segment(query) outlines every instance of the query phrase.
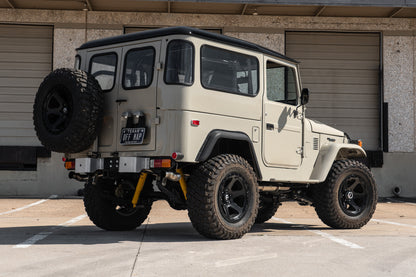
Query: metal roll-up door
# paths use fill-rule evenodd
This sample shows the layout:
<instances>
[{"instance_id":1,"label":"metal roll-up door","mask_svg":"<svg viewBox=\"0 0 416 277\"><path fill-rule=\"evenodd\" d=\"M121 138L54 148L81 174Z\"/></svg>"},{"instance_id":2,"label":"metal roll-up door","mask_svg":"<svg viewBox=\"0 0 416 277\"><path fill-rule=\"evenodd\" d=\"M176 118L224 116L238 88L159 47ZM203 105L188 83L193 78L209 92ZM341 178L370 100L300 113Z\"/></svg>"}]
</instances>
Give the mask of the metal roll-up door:
<instances>
[{"instance_id":1,"label":"metal roll-up door","mask_svg":"<svg viewBox=\"0 0 416 277\"><path fill-rule=\"evenodd\" d=\"M36 26L0 24L0 146L40 146L34 130L32 116L34 99L38 88L44 77L52 70L53 26Z\"/></svg>"},{"instance_id":2,"label":"metal roll-up door","mask_svg":"<svg viewBox=\"0 0 416 277\"><path fill-rule=\"evenodd\" d=\"M310 101L307 107L306 117L317 120L348 133L353 138L363 140L365 150L380 150L380 103L381 99L380 92L380 33L343 33L321 32L286 32L286 55L301 62L300 66L303 86L309 88L311 92Z\"/></svg>"}]
</instances>

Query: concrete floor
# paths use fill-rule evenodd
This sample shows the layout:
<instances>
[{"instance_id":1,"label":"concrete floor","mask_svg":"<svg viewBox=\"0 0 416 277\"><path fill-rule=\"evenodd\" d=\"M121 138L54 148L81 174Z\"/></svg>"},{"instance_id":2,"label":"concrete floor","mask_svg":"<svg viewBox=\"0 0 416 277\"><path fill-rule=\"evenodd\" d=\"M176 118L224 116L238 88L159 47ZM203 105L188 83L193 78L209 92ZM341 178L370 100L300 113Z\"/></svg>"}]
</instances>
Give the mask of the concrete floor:
<instances>
[{"instance_id":1,"label":"concrete floor","mask_svg":"<svg viewBox=\"0 0 416 277\"><path fill-rule=\"evenodd\" d=\"M403 202L379 203L372 221L360 230L334 230L323 225L311 207L303 207L291 202L282 205L272 220L260 225L255 225L251 232L239 240L223 241L207 240L194 231L185 211L174 211L164 202L156 202L147 221L137 230L129 232L108 232L95 227L85 214L82 199L54 199L0 199L0 276L221 276L416 276L416 204Z\"/></svg>"}]
</instances>

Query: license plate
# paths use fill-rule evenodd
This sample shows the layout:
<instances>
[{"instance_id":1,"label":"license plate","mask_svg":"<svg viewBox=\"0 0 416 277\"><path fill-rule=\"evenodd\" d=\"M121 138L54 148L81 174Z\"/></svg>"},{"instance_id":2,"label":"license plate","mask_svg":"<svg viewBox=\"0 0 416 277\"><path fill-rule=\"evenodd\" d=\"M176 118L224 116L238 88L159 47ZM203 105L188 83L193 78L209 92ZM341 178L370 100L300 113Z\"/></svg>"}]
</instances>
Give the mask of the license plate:
<instances>
[{"instance_id":1,"label":"license plate","mask_svg":"<svg viewBox=\"0 0 416 277\"><path fill-rule=\"evenodd\" d=\"M143 142L145 134L145 128L122 128L121 132L120 143L120 144L125 145L138 145L143 144Z\"/></svg>"}]
</instances>

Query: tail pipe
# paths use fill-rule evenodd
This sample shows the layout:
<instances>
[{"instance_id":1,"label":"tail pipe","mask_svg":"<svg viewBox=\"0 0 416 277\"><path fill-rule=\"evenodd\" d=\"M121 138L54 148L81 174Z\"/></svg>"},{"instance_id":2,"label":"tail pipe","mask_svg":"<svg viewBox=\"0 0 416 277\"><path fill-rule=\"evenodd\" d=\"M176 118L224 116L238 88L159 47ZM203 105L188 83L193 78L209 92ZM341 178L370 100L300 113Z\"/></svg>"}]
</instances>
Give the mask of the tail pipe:
<instances>
[{"instance_id":1,"label":"tail pipe","mask_svg":"<svg viewBox=\"0 0 416 277\"><path fill-rule=\"evenodd\" d=\"M85 182L88 181L88 175L83 175L76 173L72 171L70 172L69 172L68 176L70 179L74 179L81 182Z\"/></svg>"}]
</instances>

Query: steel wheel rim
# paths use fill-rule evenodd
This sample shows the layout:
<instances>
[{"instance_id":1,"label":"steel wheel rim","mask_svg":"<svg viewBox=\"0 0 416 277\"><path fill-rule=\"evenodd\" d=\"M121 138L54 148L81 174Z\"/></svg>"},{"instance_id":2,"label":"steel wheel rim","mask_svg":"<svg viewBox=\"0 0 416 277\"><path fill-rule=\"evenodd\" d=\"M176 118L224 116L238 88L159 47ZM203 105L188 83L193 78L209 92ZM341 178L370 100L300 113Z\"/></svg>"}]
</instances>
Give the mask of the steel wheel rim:
<instances>
[{"instance_id":1,"label":"steel wheel rim","mask_svg":"<svg viewBox=\"0 0 416 277\"><path fill-rule=\"evenodd\" d=\"M370 200L370 190L369 181L364 177L357 174L351 174L341 183L338 196L339 203L342 210L346 215L353 217L357 217L361 215L366 209Z\"/></svg>"},{"instance_id":2,"label":"steel wheel rim","mask_svg":"<svg viewBox=\"0 0 416 277\"><path fill-rule=\"evenodd\" d=\"M68 126L70 122L72 116L73 110L73 103L71 95L65 87L61 86L56 86L49 91L44 102L44 106L42 110L44 125L48 131L54 134L58 134L65 130Z\"/></svg>"},{"instance_id":3,"label":"steel wheel rim","mask_svg":"<svg viewBox=\"0 0 416 277\"><path fill-rule=\"evenodd\" d=\"M249 202L249 185L241 175L236 173L231 173L226 176L222 181L219 187L218 200L218 204L220 212L222 216L227 222L232 223L236 223L240 221L246 214L248 210Z\"/></svg>"}]
</instances>

